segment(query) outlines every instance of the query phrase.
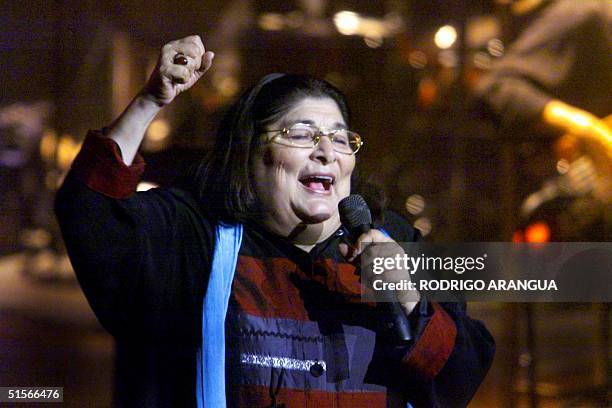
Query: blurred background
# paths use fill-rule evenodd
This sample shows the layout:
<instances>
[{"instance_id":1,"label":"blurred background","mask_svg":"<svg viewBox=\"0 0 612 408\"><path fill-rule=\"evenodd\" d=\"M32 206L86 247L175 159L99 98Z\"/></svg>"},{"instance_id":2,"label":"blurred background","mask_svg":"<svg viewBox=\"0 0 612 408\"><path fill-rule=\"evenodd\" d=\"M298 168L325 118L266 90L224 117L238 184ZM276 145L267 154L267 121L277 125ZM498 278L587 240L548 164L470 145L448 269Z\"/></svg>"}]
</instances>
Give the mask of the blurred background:
<instances>
[{"instance_id":1,"label":"blurred background","mask_svg":"<svg viewBox=\"0 0 612 408\"><path fill-rule=\"evenodd\" d=\"M345 92L353 110L353 128L367 141L358 158L365 179L386 189L389 207L404 215L433 242L474 241L609 241L612 228L609 196L597 194L598 186L610 182L610 156L598 154L606 146L587 149L526 121L524 126L505 126L504 112L491 107L480 87L509 52L525 27L534 27L535 16L556 1L513 0L309 0L147 1L35 0L27 2L2 1L0 20L1 95L0 106L0 386L63 386L66 406L111 406L113 375L113 340L98 324L81 293L65 253L52 212L54 194L88 131L108 125L136 94L155 65L159 50L167 41L199 33L207 48L216 52L215 63L199 84L160 113L150 127L141 150L148 164L141 189L167 184L203 156L213 143L215 129L224 110L244 89L269 72L307 73L327 79ZM494 364L471 407L610 407L610 304L514 304L474 303L469 306L474 317L484 320L499 344ZM592 55L577 62L612 73L610 58L612 22L604 13L604 37L587 32L575 36ZM601 118L611 112L612 83L566 82L564 92L571 97L592 88L603 96L603 112L590 112ZM552 58L560 45L542 41L534 48ZM574 15L557 16L559 25L573 27Z\"/></svg>"}]
</instances>

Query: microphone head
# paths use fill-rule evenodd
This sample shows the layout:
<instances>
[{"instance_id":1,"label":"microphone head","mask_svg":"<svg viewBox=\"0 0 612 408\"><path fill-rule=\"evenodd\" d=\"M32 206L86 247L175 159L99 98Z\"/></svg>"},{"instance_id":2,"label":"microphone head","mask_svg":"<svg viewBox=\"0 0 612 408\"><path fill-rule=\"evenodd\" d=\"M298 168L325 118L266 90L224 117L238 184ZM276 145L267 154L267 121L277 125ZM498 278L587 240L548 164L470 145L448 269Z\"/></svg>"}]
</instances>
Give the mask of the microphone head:
<instances>
[{"instance_id":1,"label":"microphone head","mask_svg":"<svg viewBox=\"0 0 612 408\"><path fill-rule=\"evenodd\" d=\"M349 231L351 231L364 225L370 226L372 219L369 208L362 196L356 194L352 194L340 201L338 205L341 222Z\"/></svg>"}]
</instances>

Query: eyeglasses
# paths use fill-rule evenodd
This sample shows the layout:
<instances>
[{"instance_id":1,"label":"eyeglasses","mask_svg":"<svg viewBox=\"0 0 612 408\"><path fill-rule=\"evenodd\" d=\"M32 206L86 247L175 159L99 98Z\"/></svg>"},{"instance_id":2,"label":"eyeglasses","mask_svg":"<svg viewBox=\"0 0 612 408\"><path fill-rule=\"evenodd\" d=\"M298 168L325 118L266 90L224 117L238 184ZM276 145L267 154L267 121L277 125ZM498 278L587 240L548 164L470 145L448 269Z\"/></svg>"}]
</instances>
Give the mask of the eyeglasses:
<instances>
[{"instance_id":1,"label":"eyeglasses","mask_svg":"<svg viewBox=\"0 0 612 408\"><path fill-rule=\"evenodd\" d=\"M364 142L359 134L345 129L336 129L320 128L313 125L300 123L288 128L284 128L280 130L272 130L262 132L264 133L272 133L277 132L277 134L271 137L268 141L273 141L290 147L311 148L318 145L322 136L326 136L330 138L334 150L339 153L353 155L362 147Z\"/></svg>"}]
</instances>

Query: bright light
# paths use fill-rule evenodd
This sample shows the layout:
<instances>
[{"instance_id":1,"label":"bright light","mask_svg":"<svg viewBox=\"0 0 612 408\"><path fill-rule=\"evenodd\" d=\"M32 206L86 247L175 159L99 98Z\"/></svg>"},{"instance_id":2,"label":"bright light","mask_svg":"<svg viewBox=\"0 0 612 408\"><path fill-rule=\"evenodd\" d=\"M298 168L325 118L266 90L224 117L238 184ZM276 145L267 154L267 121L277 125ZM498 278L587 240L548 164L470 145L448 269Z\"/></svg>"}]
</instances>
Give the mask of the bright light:
<instances>
[{"instance_id":1,"label":"bright light","mask_svg":"<svg viewBox=\"0 0 612 408\"><path fill-rule=\"evenodd\" d=\"M446 25L439 28L435 35L434 39L435 45L442 49L447 49L451 47L455 42L457 38L457 33L454 27L449 25Z\"/></svg>"},{"instance_id":2,"label":"bright light","mask_svg":"<svg viewBox=\"0 0 612 408\"><path fill-rule=\"evenodd\" d=\"M170 140L171 127L167 120L163 118L159 118L154 120L149 126L147 130L143 145L143 149L146 151L159 151L166 147L169 144Z\"/></svg>"},{"instance_id":3,"label":"bright light","mask_svg":"<svg viewBox=\"0 0 612 408\"><path fill-rule=\"evenodd\" d=\"M335 14L334 19L334 23L338 31L339 32L344 35L353 35L357 33L359 28L360 22L360 17L357 13L349 11L342 11Z\"/></svg>"},{"instance_id":4,"label":"bright light","mask_svg":"<svg viewBox=\"0 0 612 408\"><path fill-rule=\"evenodd\" d=\"M137 189L137 191L142 192L142 191L146 191L150 189L160 187L156 184L151 182L143 181L142 181L138 184Z\"/></svg>"},{"instance_id":5,"label":"bright light","mask_svg":"<svg viewBox=\"0 0 612 408\"><path fill-rule=\"evenodd\" d=\"M147 132L147 138L152 142L161 142L165 140L169 136L170 132L170 127L167 121L163 119L155 119L150 125Z\"/></svg>"},{"instance_id":6,"label":"bright light","mask_svg":"<svg viewBox=\"0 0 612 408\"><path fill-rule=\"evenodd\" d=\"M525 241L531 243L539 243L548 242L550 239L551 233L550 229L546 223L541 221L528 225L525 231Z\"/></svg>"},{"instance_id":7,"label":"bright light","mask_svg":"<svg viewBox=\"0 0 612 408\"><path fill-rule=\"evenodd\" d=\"M68 169L80 150L81 143L76 141L69 135L65 134L59 139L57 151L57 158L58 166L63 170Z\"/></svg>"}]
</instances>

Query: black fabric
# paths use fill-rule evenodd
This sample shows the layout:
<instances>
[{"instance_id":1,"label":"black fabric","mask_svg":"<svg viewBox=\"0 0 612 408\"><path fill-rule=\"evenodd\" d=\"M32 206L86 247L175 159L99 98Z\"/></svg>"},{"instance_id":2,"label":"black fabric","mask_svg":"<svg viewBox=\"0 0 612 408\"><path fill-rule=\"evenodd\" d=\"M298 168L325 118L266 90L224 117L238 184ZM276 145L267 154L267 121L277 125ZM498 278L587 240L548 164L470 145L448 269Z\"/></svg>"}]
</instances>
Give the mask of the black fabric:
<instances>
[{"instance_id":1,"label":"black fabric","mask_svg":"<svg viewBox=\"0 0 612 408\"><path fill-rule=\"evenodd\" d=\"M196 350L201 341L201 309L214 246L214 227L201 213L192 197L180 190L155 189L133 195L126 199L113 199L93 191L69 174L57 195L56 211L71 260L88 301L102 324L117 340L116 405L128 407L186 407L195 405ZM381 335L381 341L377 340L375 354L378 359L371 364L372 382L380 384L398 384L410 397L414 406L465 406L484 377L492 360L494 345L492 338L481 324L470 319L461 305L445 305L457 328L456 345L451 357L438 377L431 381L423 382L401 375L401 359L410 349L410 345L396 346L380 324L384 320L372 319L371 325ZM325 258L341 256L336 248L342 237L339 232L306 253L270 232L247 224L240 254L260 258L263 250L266 256L288 256L306 271L317 273L312 261L325 254ZM404 219L389 212L383 226L396 241L416 241L420 236ZM431 317L431 310L424 301L411 315L417 339ZM332 360L344 358L337 348ZM344 377L346 369L341 369L336 374ZM327 307L342 314L342 308Z\"/></svg>"},{"instance_id":2,"label":"black fabric","mask_svg":"<svg viewBox=\"0 0 612 408\"><path fill-rule=\"evenodd\" d=\"M100 322L117 340L116 405L129 407L190 406L195 405L195 353L201 337L201 311L214 237L213 227L204 218L199 216L192 200L182 192L157 189L136 194L126 200L116 200L94 192L69 175L57 195L56 211L68 252L79 281L90 304Z\"/></svg>"}]
</instances>

